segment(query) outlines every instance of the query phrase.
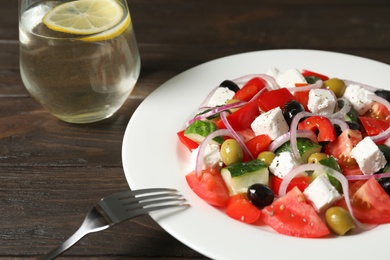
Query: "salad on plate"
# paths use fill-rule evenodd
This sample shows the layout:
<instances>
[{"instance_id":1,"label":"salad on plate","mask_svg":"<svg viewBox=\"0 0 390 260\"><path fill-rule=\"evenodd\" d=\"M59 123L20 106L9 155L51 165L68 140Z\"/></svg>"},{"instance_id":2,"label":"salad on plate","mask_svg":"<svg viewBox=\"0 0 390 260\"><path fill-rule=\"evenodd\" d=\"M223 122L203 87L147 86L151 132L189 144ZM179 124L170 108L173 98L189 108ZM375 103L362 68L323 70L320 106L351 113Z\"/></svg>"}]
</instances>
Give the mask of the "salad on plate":
<instances>
[{"instance_id":1,"label":"salad on plate","mask_svg":"<svg viewBox=\"0 0 390 260\"><path fill-rule=\"evenodd\" d=\"M282 72L273 67L263 74L248 75L232 80L225 80L211 91L194 115L177 134L181 143L191 151L190 165L192 170L184 177L192 191L209 204L222 210L231 218L252 225L268 225L277 232L289 236L314 238L362 232L390 222L390 92L347 79L340 79L308 70L292 69Z\"/></svg>"}]
</instances>

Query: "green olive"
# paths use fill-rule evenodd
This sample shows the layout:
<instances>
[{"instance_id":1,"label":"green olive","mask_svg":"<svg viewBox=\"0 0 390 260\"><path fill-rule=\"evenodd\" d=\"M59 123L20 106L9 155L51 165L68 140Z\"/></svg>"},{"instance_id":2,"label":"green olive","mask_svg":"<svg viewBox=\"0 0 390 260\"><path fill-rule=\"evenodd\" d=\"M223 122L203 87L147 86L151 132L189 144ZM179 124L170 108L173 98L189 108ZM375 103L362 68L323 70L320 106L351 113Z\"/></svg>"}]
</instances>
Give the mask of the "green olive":
<instances>
[{"instance_id":1,"label":"green olive","mask_svg":"<svg viewBox=\"0 0 390 260\"><path fill-rule=\"evenodd\" d=\"M333 232L339 235L344 235L349 231L356 227L352 217L348 211L341 207L335 206L328 209L325 214L325 219L328 226Z\"/></svg>"},{"instance_id":2,"label":"green olive","mask_svg":"<svg viewBox=\"0 0 390 260\"><path fill-rule=\"evenodd\" d=\"M325 88L333 91L337 98L343 97L342 96L346 88L344 81L337 78L332 78L325 81L324 82L324 86Z\"/></svg>"},{"instance_id":3,"label":"green olive","mask_svg":"<svg viewBox=\"0 0 390 260\"><path fill-rule=\"evenodd\" d=\"M225 165L229 165L233 163L242 161L243 157L243 150L235 139L227 139L222 143L221 148L220 154L222 160Z\"/></svg>"},{"instance_id":4,"label":"green olive","mask_svg":"<svg viewBox=\"0 0 390 260\"><path fill-rule=\"evenodd\" d=\"M265 152L261 152L258 156L257 159L258 159L262 161L269 167L269 166L272 162L275 157L276 156L274 152L268 151L263 151Z\"/></svg>"},{"instance_id":5,"label":"green olive","mask_svg":"<svg viewBox=\"0 0 390 260\"><path fill-rule=\"evenodd\" d=\"M308 163L311 163L315 164L320 163L318 162L329 157L327 154L323 153L314 153L310 155L308 159Z\"/></svg>"}]
</instances>

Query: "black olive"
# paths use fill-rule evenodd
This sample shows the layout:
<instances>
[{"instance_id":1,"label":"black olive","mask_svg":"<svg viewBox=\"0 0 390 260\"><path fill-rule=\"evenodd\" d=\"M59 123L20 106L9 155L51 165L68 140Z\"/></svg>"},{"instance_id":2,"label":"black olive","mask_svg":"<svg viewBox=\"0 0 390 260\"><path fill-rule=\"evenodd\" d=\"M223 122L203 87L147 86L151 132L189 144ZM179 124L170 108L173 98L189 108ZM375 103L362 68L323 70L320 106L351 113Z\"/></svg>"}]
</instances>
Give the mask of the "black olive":
<instances>
[{"instance_id":1,"label":"black olive","mask_svg":"<svg viewBox=\"0 0 390 260\"><path fill-rule=\"evenodd\" d=\"M378 182L381 186L386 192L389 196L390 194L390 178L381 178L383 179L379 179Z\"/></svg>"},{"instance_id":2,"label":"black olive","mask_svg":"<svg viewBox=\"0 0 390 260\"><path fill-rule=\"evenodd\" d=\"M289 125L290 125L294 116L300 112L304 111L304 108L302 104L295 100L291 100L291 101L286 102L284 106L283 107L282 111L284 118L288 124Z\"/></svg>"},{"instance_id":3,"label":"black olive","mask_svg":"<svg viewBox=\"0 0 390 260\"><path fill-rule=\"evenodd\" d=\"M263 184L258 183L252 185L248 188L247 195L252 204L258 208L261 209L269 205L274 201L274 197L275 197L274 193L268 186Z\"/></svg>"},{"instance_id":4,"label":"black olive","mask_svg":"<svg viewBox=\"0 0 390 260\"><path fill-rule=\"evenodd\" d=\"M336 132L336 136L338 136L342 134L342 132L341 127L337 124L333 124L334 128Z\"/></svg>"},{"instance_id":5,"label":"black olive","mask_svg":"<svg viewBox=\"0 0 390 260\"><path fill-rule=\"evenodd\" d=\"M376 90L374 93L378 96L383 98L386 99L389 103L390 101L390 91L386 90Z\"/></svg>"},{"instance_id":6,"label":"black olive","mask_svg":"<svg viewBox=\"0 0 390 260\"><path fill-rule=\"evenodd\" d=\"M232 91L236 92L240 89L237 84L236 85L233 81L227 80L223 81L220 85L220 87L224 87L227 88Z\"/></svg>"}]
</instances>

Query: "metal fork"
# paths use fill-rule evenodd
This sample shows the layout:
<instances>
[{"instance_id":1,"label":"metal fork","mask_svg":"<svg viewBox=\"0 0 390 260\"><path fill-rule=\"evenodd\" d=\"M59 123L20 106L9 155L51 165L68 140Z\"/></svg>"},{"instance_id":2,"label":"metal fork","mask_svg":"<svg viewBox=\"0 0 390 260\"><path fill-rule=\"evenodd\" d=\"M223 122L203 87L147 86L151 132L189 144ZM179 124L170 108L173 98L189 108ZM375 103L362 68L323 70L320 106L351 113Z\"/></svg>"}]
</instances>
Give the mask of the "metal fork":
<instances>
[{"instance_id":1,"label":"metal fork","mask_svg":"<svg viewBox=\"0 0 390 260\"><path fill-rule=\"evenodd\" d=\"M103 198L89 211L79 229L69 238L56 248L45 255L37 258L40 260L46 260L53 259L67 250L87 234L104 230L126 220L158 210L181 207L188 207L189 205L179 192L175 189L159 188L151 188L132 191L129 190L116 193L107 197Z\"/></svg>"}]
</instances>

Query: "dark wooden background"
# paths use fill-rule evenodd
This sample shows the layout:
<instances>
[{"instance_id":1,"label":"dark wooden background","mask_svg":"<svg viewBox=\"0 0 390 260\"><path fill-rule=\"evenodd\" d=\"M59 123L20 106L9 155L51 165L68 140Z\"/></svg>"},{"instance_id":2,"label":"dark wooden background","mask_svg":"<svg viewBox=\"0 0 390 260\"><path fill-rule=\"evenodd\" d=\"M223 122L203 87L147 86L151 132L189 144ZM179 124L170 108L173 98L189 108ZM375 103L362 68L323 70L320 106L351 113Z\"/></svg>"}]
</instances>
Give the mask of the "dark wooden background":
<instances>
[{"instance_id":1,"label":"dark wooden background","mask_svg":"<svg viewBox=\"0 0 390 260\"><path fill-rule=\"evenodd\" d=\"M136 108L154 89L175 75L201 63L228 55L251 51L271 49L314 49L341 52L366 57L390 64L390 1L386 0L241 0L128 0L142 59L141 76L134 91L120 111L113 117L100 123L85 125L73 125L59 121L42 108L28 95L20 79L18 63L18 2L14 0L0 2L0 259L12 258L29 259L46 252L64 240L76 230L90 207L101 197L128 187L123 172L121 160L121 148L123 135L127 124ZM124 259L180 258L197 259L203 256L182 244L163 230L147 215L129 221L104 232L89 235L65 254L63 258ZM382 75L390 79L390 75Z\"/></svg>"}]
</instances>

